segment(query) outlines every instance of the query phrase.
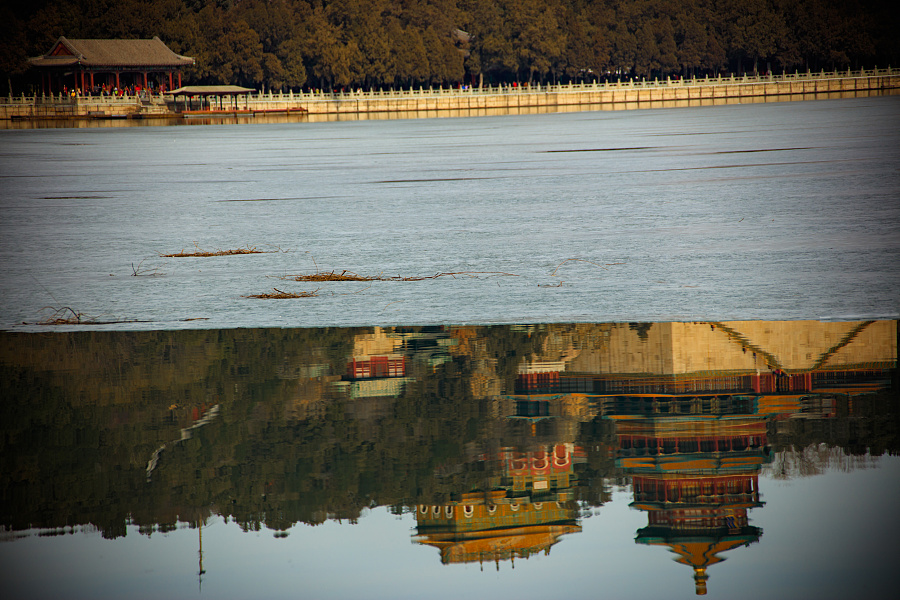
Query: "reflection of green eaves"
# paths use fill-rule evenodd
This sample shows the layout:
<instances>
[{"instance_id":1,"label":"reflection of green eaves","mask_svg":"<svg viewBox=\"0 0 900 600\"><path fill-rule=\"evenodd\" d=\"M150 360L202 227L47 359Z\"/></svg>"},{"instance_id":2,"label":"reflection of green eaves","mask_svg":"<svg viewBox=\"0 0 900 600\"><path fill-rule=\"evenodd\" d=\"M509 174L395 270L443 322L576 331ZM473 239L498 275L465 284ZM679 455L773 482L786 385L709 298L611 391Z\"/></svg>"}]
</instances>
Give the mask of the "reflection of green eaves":
<instances>
[{"instance_id":1,"label":"reflection of green eaves","mask_svg":"<svg viewBox=\"0 0 900 600\"><path fill-rule=\"evenodd\" d=\"M773 367L785 371L777 357L752 343L749 339L739 332L732 328L719 322L710 322L711 326L716 327L723 331L731 339L737 342L743 347L751 350L765 359L770 368Z\"/></svg>"},{"instance_id":2,"label":"reflection of green eaves","mask_svg":"<svg viewBox=\"0 0 900 600\"><path fill-rule=\"evenodd\" d=\"M823 367L828 360L839 350L850 343L854 338L866 328L871 325L875 321L866 321L856 326L849 332L836 344L821 354L811 369L813 371Z\"/></svg>"}]
</instances>

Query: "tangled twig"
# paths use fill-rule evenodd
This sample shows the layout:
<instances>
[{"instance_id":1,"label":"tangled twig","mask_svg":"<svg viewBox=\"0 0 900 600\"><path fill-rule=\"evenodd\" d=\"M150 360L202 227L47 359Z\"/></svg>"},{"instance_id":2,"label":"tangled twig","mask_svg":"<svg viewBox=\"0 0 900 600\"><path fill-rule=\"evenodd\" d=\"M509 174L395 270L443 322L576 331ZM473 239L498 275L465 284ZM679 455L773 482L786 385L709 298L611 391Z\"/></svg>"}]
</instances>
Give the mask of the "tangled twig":
<instances>
[{"instance_id":1,"label":"tangled twig","mask_svg":"<svg viewBox=\"0 0 900 600\"><path fill-rule=\"evenodd\" d=\"M197 242L194 242L195 251L186 252L183 248L179 253L159 254L162 257L209 257L251 254L272 253L277 252L282 250L271 250L265 251L249 245L239 248L226 250L206 251L199 248Z\"/></svg>"},{"instance_id":2,"label":"tangled twig","mask_svg":"<svg viewBox=\"0 0 900 600\"><path fill-rule=\"evenodd\" d=\"M132 276L153 276L164 275L159 271L160 267L144 267L142 266L145 259L143 259L136 266L133 262L131 263L132 271L133 271Z\"/></svg>"},{"instance_id":3,"label":"tangled twig","mask_svg":"<svg viewBox=\"0 0 900 600\"><path fill-rule=\"evenodd\" d=\"M65 306L57 309L48 317L37 324L43 325L58 325L75 324L90 323L94 322L97 318L87 316L83 313L76 311L70 307ZM48 309L53 307L44 307Z\"/></svg>"},{"instance_id":4,"label":"tangled twig","mask_svg":"<svg viewBox=\"0 0 900 600\"><path fill-rule=\"evenodd\" d=\"M314 297L318 296L318 289L311 292L299 292L295 293L283 291L273 287L274 293L267 293L247 295L242 297L248 298L261 299L282 299L305 298Z\"/></svg>"},{"instance_id":5,"label":"tangled twig","mask_svg":"<svg viewBox=\"0 0 900 600\"><path fill-rule=\"evenodd\" d=\"M459 276L464 276L478 278L479 275L494 276L519 276L514 274L503 272L464 271L460 272L442 272L427 276L385 276L381 275L373 276L363 276L343 269L342 273L330 272L317 272L313 274L284 276L279 278L286 280L305 282L310 281L318 282L339 281L420 281L449 276L455 278Z\"/></svg>"},{"instance_id":6,"label":"tangled twig","mask_svg":"<svg viewBox=\"0 0 900 600\"><path fill-rule=\"evenodd\" d=\"M56 309L49 317L38 322L37 325L104 325L128 323L141 323L150 322L145 320L127 319L101 320L97 317L89 316L84 313L76 311L70 307L67 306ZM53 307L43 307L46 309L53 309Z\"/></svg>"}]
</instances>

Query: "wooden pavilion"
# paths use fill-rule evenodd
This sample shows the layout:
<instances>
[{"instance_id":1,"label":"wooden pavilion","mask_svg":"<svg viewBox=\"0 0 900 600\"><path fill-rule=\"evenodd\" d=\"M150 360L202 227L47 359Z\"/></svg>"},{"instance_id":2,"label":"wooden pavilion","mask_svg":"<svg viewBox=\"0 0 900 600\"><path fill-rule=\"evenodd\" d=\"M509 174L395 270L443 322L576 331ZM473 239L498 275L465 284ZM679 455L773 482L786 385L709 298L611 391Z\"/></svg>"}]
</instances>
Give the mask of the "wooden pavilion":
<instances>
[{"instance_id":1,"label":"wooden pavilion","mask_svg":"<svg viewBox=\"0 0 900 600\"><path fill-rule=\"evenodd\" d=\"M61 36L45 55L29 59L31 67L41 73L42 90L46 94L58 93L65 88L84 91L121 90L126 86L147 89L154 85L161 89L173 89L181 86L181 70L194 64L195 59L175 54L159 38L130 40L120 39L69 39Z\"/></svg>"},{"instance_id":2,"label":"wooden pavilion","mask_svg":"<svg viewBox=\"0 0 900 600\"><path fill-rule=\"evenodd\" d=\"M185 113L194 111L193 98L199 98L198 112L209 111L241 110L238 100L240 96L244 96L244 110L249 111L249 96L255 89L231 85L211 85L209 86L187 86L166 92L173 97L176 112L178 112L178 97L184 98L183 104ZM226 97L228 106L226 107Z\"/></svg>"}]
</instances>

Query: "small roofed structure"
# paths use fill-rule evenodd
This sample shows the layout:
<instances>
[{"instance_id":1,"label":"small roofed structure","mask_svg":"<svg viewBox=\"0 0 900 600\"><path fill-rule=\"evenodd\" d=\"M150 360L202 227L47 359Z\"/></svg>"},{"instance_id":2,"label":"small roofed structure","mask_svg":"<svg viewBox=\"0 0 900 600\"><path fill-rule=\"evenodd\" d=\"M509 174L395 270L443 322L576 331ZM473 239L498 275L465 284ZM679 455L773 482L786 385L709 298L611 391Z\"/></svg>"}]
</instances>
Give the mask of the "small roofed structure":
<instances>
[{"instance_id":1,"label":"small roofed structure","mask_svg":"<svg viewBox=\"0 0 900 600\"><path fill-rule=\"evenodd\" d=\"M200 97L200 109L204 109L204 102L207 109L212 111L214 106L219 110L225 110L223 99L229 98L234 110L238 110L238 96L245 96L245 109L249 101L249 94L254 93L254 89L231 85L208 85L204 86L185 86L165 93L173 96L177 113L179 95L186 98L184 105L187 112L189 101L193 110L192 98Z\"/></svg>"},{"instance_id":2,"label":"small roofed structure","mask_svg":"<svg viewBox=\"0 0 900 600\"><path fill-rule=\"evenodd\" d=\"M170 89L181 86L181 70L194 64L194 58L178 55L170 49L157 37L150 39L68 39L61 36L45 55L29 59L30 66L40 72L44 93L55 93L69 87L82 91L121 90L127 85L144 89L156 86L161 89Z\"/></svg>"}]
</instances>

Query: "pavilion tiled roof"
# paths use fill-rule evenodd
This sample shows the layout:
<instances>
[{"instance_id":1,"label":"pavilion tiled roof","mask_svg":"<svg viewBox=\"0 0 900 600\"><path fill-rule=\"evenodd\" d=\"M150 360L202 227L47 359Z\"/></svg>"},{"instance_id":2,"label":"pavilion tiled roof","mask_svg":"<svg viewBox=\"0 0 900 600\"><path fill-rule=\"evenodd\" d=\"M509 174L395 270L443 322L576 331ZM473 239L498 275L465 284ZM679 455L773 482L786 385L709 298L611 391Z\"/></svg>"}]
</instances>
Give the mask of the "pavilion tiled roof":
<instances>
[{"instance_id":1,"label":"pavilion tiled roof","mask_svg":"<svg viewBox=\"0 0 900 600\"><path fill-rule=\"evenodd\" d=\"M234 95L245 94L255 92L255 89L232 85L210 85L206 86L185 86L165 93L175 95L201 96L224 95Z\"/></svg>"},{"instance_id":2,"label":"pavilion tiled roof","mask_svg":"<svg viewBox=\"0 0 900 600\"><path fill-rule=\"evenodd\" d=\"M30 59L31 65L37 67L63 67L70 66L122 68L184 67L194 65L194 59L176 54L171 50L157 37L150 39L68 39L61 36L48 53L40 57Z\"/></svg>"}]
</instances>

